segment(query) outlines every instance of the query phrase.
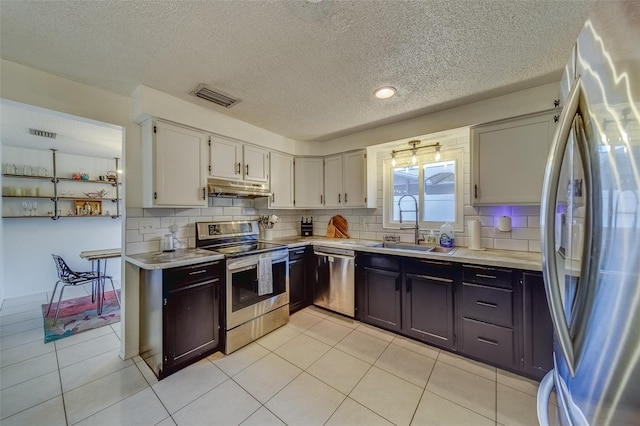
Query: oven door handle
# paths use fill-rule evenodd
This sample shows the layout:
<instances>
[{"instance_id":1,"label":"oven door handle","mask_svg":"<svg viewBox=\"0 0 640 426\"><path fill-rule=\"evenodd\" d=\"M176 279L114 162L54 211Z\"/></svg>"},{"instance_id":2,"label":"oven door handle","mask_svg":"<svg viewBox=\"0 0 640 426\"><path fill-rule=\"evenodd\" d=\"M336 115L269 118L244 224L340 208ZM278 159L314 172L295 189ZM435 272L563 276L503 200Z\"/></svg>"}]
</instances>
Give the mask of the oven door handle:
<instances>
[{"instance_id":1,"label":"oven door handle","mask_svg":"<svg viewBox=\"0 0 640 426\"><path fill-rule=\"evenodd\" d=\"M248 270L257 268L257 264L243 265L245 264L239 264L238 266L228 265L228 270L234 273L240 272Z\"/></svg>"}]
</instances>

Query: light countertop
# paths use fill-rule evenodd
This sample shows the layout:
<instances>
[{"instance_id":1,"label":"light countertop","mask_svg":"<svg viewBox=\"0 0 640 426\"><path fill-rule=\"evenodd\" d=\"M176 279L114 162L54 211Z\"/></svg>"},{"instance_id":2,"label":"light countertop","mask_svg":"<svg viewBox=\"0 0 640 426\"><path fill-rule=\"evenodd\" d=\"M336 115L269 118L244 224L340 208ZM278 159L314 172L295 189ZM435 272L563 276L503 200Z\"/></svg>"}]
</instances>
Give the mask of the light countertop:
<instances>
[{"instance_id":1,"label":"light countertop","mask_svg":"<svg viewBox=\"0 0 640 426\"><path fill-rule=\"evenodd\" d=\"M295 236L275 239L269 242L284 244L291 248L313 245L321 245L342 248L349 248L361 252L374 253L424 259L428 259L487 266L503 267L534 271L542 271L541 257L540 253L490 249L482 250L472 250L465 247L458 247L450 254L424 252L415 250L380 247L381 241L354 239L334 239L323 237L299 237ZM223 255L213 253L203 249L193 248L189 249L179 249L174 252L152 252L125 256L125 260L141 268L149 270L156 269L164 269L223 259Z\"/></svg>"},{"instance_id":2,"label":"light countertop","mask_svg":"<svg viewBox=\"0 0 640 426\"><path fill-rule=\"evenodd\" d=\"M489 249L481 250L472 250L465 247L458 247L450 254L422 252L422 251L380 247L381 241L353 239L334 239L323 237L303 237L295 236L275 239L270 242L285 244L291 248L309 245L322 245L343 248L351 248L356 251L425 259L440 260L448 260L452 262L473 264L477 265L503 267L534 271L542 271L541 253Z\"/></svg>"},{"instance_id":3,"label":"light countertop","mask_svg":"<svg viewBox=\"0 0 640 426\"><path fill-rule=\"evenodd\" d=\"M125 256L125 260L130 263L143 269L149 270L158 269L165 269L184 266L216 260L224 259L223 255L204 249L190 248L192 249L178 249L173 252L151 252Z\"/></svg>"}]
</instances>

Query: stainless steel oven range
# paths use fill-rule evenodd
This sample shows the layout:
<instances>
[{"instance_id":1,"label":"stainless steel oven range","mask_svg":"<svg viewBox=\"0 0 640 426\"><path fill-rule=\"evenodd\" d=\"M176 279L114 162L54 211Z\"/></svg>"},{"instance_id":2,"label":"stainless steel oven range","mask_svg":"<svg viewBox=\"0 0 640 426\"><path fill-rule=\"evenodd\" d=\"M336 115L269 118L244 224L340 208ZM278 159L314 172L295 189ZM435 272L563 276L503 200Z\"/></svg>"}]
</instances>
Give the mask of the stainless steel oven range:
<instances>
[{"instance_id":1,"label":"stainless steel oven range","mask_svg":"<svg viewBox=\"0 0 640 426\"><path fill-rule=\"evenodd\" d=\"M225 353L230 353L287 323L289 318L289 298L288 249L285 245L262 242L258 240L259 229L256 221L245 221L241 222L196 222L196 247L217 252L225 256L226 271L225 324L226 331L225 346Z\"/></svg>"}]
</instances>

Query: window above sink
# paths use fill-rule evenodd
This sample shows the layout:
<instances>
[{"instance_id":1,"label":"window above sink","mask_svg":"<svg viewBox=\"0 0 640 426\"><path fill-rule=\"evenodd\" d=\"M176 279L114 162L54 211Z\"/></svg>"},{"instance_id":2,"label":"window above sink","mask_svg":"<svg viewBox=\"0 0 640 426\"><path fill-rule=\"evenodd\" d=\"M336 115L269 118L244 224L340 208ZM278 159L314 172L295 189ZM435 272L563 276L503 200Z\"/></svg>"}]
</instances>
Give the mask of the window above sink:
<instances>
[{"instance_id":1,"label":"window above sink","mask_svg":"<svg viewBox=\"0 0 640 426\"><path fill-rule=\"evenodd\" d=\"M433 154L428 153L417 157L417 162L413 164L410 156L396 157L396 166L389 160L383 161L383 222L385 228L397 229L415 224L417 213L418 217L418 224L421 229L438 229L444 222L451 222L457 230L463 230L463 153L461 149L443 151L441 160L435 161ZM402 197L409 194L418 201L418 212L411 212L415 209L411 197ZM400 210L402 210L402 222L400 222Z\"/></svg>"}]
</instances>

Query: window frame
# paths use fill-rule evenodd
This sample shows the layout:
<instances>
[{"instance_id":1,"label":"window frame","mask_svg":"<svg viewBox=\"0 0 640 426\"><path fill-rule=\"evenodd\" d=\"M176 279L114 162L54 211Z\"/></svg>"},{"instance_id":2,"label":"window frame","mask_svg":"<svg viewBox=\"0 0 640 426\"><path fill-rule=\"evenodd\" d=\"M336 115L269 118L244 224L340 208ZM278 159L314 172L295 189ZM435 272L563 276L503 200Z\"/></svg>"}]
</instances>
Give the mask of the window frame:
<instances>
[{"instance_id":1,"label":"window frame","mask_svg":"<svg viewBox=\"0 0 640 426\"><path fill-rule=\"evenodd\" d=\"M450 222L458 232L462 232L464 228L464 160L463 149L458 148L442 151L440 161L435 161L432 152L418 155L415 166L418 166L418 205L419 217L418 228L425 230L439 230L440 226L446 222L438 221L423 221L422 208L424 204L424 165L453 161L455 173L454 185L455 203L455 221ZM383 205L383 228L397 230L403 227L407 227L407 221L399 222L392 219L394 190L393 175L393 168L390 158L383 160L383 187L382 191ZM411 155L396 155L396 168L406 166L414 166L411 161Z\"/></svg>"}]
</instances>

